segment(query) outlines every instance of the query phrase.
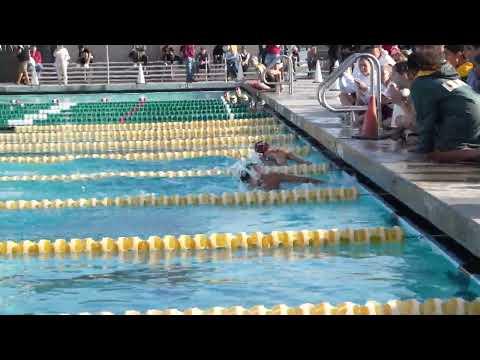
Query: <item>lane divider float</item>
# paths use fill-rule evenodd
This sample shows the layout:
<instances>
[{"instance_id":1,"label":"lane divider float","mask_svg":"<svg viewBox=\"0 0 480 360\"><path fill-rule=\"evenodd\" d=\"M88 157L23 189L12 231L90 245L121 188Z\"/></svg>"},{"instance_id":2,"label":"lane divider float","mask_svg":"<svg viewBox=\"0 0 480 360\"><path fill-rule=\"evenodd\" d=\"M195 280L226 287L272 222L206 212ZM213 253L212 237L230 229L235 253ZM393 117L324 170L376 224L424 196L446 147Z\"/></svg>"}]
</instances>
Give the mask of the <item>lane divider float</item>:
<instances>
[{"instance_id":1,"label":"lane divider float","mask_svg":"<svg viewBox=\"0 0 480 360\"><path fill-rule=\"evenodd\" d=\"M162 195L152 194L135 196L94 198L25 200L12 200L0 201L0 211L9 210L33 210L42 209L110 207L146 207L177 206L217 205L222 206L267 205L305 203L319 203L339 201L349 201L358 199L358 190L354 187L351 188L328 188L261 191L241 192L225 192L221 194L210 194L206 193L182 195Z\"/></svg>"},{"instance_id":2,"label":"lane divider float","mask_svg":"<svg viewBox=\"0 0 480 360\"><path fill-rule=\"evenodd\" d=\"M19 126L15 128L16 133L38 132L55 131L86 131L109 130L134 130L161 129L189 129L206 128L210 127L215 128L225 128L239 126L278 125L281 122L271 117L266 118L246 119L216 120L192 121L164 122L121 123L109 124L72 124L50 125L31 125Z\"/></svg>"},{"instance_id":3,"label":"lane divider float","mask_svg":"<svg viewBox=\"0 0 480 360\"><path fill-rule=\"evenodd\" d=\"M122 154L118 153L107 153L64 155L25 156L24 155L16 156L0 156L0 162L11 163L56 163L76 160L81 159L103 159L116 160L139 161L152 161L179 160L206 157L227 157L239 159L247 157L251 155L251 149L245 148L237 149L223 149L196 151L162 152L131 152ZM312 149L307 145L302 147L295 147L285 148L284 150L291 152L299 156L307 156Z\"/></svg>"},{"instance_id":4,"label":"lane divider float","mask_svg":"<svg viewBox=\"0 0 480 360\"><path fill-rule=\"evenodd\" d=\"M144 150L196 150L213 149L244 146L250 146L257 141L264 140L277 145L287 145L292 143L295 139L295 134L283 134L281 135L245 136L187 139L159 140L127 141L80 142L58 143L12 143L0 144L0 153L33 153L58 152L63 153L67 152L72 153L80 152L115 151Z\"/></svg>"},{"instance_id":5,"label":"lane divider float","mask_svg":"<svg viewBox=\"0 0 480 360\"><path fill-rule=\"evenodd\" d=\"M232 171L228 168L213 168L211 169L193 169L174 171L134 171L112 172L86 173L47 175L2 176L0 176L0 181L8 182L9 181L74 181L95 180L107 178L118 177L145 178L163 178L194 177L217 176L233 176ZM275 172L292 175L322 174L327 172L329 168L328 164L324 163L322 164L297 164L289 166L272 166L264 167L264 172L267 173Z\"/></svg>"},{"instance_id":6,"label":"lane divider float","mask_svg":"<svg viewBox=\"0 0 480 360\"><path fill-rule=\"evenodd\" d=\"M422 302L414 299L404 300L391 300L386 303L381 303L374 301L367 301L364 305L360 305L350 302L345 302L335 305L325 302L314 304L310 303L306 303L296 307L290 307L285 304L279 304L269 308L262 305L256 305L250 308L245 308L241 306L223 307L218 306L203 310L196 307L190 308L183 311L176 309L169 309L159 310L153 309L142 312L134 310L125 311L124 315L480 315L480 297L470 302L461 298L455 298L445 299L431 298ZM112 312L105 311L95 314L85 312L77 314L79 315L116 315Z\"/></svg>"},{"instance_id":7,"label":"lane divider float","mask_svg":"<svg viewBox=\"0 0 480 360\"><path fill-rule=\"evenodd\" d=\"M192 139L214 137L224 137L237 135L246 136L272 135L281 133L285 128L280 125L266 125L253 127L247 126L243 126L228 128L208 128L186 129L161 129L139 130L112 130L90 131L80 131L74 132L70 131L58 132L15 133L10 133L0 134L0 143L52 142L100 141L123 140L123 141L152 140Z\"/></svg>"},{"instance_id":8,"label":"lane divider float","mask_svg":"<svg viewBox=\"0 0 480 360\"><path fill-rule=\"evenodd\" d=\"M171 235L160 236L156 235L144 239L137 236L112 238L104 236L100 241L92 238L73 238L68 241L64 239L31 241L27 240L18 242L14 241L0 241L0 255L15 256L34 256L39 255L52 256L58 254L107 254L161 252L171 253L177 251L220 249L259 249L282 248L302 248L344 244L373 244L401 242L404 240L404 232L400 227L396 226L390 228L380 227L375 228L315 230L287 231L273 231L269 233L256 232L252 233L221 233L186 235L175 236Z\"/></svg>"}]
</instances>

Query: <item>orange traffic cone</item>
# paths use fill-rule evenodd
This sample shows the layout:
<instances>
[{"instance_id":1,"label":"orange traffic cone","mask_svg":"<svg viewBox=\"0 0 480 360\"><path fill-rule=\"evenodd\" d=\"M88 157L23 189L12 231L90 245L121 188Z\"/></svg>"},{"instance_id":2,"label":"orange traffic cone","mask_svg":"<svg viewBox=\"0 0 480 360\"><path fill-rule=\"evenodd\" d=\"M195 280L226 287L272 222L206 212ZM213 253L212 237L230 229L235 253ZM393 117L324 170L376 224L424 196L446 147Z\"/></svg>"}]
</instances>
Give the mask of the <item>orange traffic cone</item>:
<instances>
[{"instance_id":1,"label":"orange traffic cone","mask_svg":"<svg viewBox=\"0 0 480 360\"><path fill-rule=\"evenodd\" d=\"M368 138L377 138L379 134L378 133L378 119L376 111L377 106L376 105L376 100L375 96L371 96L369 100L368 107L363 123L361 131L361 136Z\"/></svg>"}]
</instances>

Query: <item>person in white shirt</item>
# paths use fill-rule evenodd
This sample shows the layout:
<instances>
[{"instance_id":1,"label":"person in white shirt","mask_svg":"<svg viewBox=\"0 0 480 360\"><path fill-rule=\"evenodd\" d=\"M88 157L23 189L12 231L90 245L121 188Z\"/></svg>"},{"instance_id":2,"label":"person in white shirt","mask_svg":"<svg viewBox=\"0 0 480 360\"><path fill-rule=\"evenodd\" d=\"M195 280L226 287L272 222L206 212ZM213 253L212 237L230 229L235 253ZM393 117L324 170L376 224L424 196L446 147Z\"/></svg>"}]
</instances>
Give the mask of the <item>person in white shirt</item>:
<instances>
[{"instance_id":1,"label":"person in white shirt","mask_svg":"<svg viewBox=\"0 0 480 360\"><path fill-rule=\"evenodd\" d=\"M68 67L68 63L70 59L70 56L67 49L62 45L58 45L57 48L54 53L56 67L58 80L61 84L61 80L63 79L63 84L66 85L68 84L68 76L67 71Z\"/></svg>"},{"instance_id":2,"label":"person in white shirt","mask_svg":"<svg viewBox=\"0 0 480 360\"><path fill-rule=\"evenodd\" d=\"M370 61L365 57L361 57L355 65L352 72L349 68L343 75L340 81L340 88L341 92L340 96L340 100L343 105L367 104L369 97L371 94L371 68ZM376 75L373 73L374 81L375 82Z\"/></svg>"}]
</instances>

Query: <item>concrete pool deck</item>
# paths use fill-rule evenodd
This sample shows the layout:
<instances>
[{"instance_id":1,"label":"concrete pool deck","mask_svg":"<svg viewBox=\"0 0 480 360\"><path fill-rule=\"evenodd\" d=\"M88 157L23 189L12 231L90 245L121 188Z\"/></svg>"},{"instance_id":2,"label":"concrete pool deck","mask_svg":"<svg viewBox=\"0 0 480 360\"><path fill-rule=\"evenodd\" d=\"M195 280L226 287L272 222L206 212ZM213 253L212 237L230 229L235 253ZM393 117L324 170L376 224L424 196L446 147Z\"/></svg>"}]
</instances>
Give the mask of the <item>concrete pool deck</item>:
<instances>
[{"instance_id":1,"label":"concrete pool deck","mask_svg":"<svg viewBox=\"0 0 480 360\"><path fill-rule=\"evenodd\" d=\"M332 152L418 214L425 218L476 256L480 258L480 165L447 164L437 164L424 160L421 156L411 153L400 147L393 140L371 141L351 139L351 129L344 125L340 115L321 107L316 98L316 86L310 81L302 81L295 85L294 95L289 95L287 90L280 94L272 93L264 93L260 95L270 107L314 138ZM329 96L331 104L338 103L338 92L332 92Z\"/></svg>"},{"instance_id":2,"label":"concrete pool deck","mask_svg":"<svg viewBox=\"0 0 480 360\"><path fill-rule=\"evenodd\" d=\"M77 93L100 92L131 91L131 92L142 91L170 91L193 90L217 90L235 88L236 82L215 81L203 82L198 81L193 83L179 82L167 82L140 84L131 83L111 84L83 84L61 85L44 85L34 86L18 85L11 83L0 83L0 95L21 94L28 95L32 95L40 93Z\"/></svg>"}]
</instances>

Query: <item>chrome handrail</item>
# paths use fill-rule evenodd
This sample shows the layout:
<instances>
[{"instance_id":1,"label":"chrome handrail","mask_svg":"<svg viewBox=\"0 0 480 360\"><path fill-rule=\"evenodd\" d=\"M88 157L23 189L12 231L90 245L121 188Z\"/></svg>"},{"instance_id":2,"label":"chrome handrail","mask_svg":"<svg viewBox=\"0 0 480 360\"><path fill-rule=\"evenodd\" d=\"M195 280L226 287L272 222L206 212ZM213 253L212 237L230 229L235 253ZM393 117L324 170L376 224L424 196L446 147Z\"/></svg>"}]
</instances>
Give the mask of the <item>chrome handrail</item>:
<instances>
[{"instance_id":1,"label":"chrome handrail","mask_svg":"<svg viewBox=\"0 0 480 360\"><path fill-rule=\"evenodd\" d=\"M288 63L288 71L289 77L288 81L289 89L289 94L292 95L293 93L293 62L291 56L284 55L280 55L281 58L286 58ZM268 69L267 69L263 72L262 76L262 80L265 84L270 85L279 85L284 84L286 83L281 81L279 82L268 82L266 79L266 73Z\"/></svg>"},{"instance_id":2,"label":"chrome handrail","mask_svg":"<svg viewBox=\"0 0 480 360\"><path fill-rule=\"evenodd\" d=\"M382 122L381 99L381 66L377 58L371 54L365 53L359 53L357 54L353 54L349 57L335 70L329 76L322 84L320 84L317 90L317 98L320 104L321 105L331 111L336 112L351 112L368 110L368 105L358 105L334 107L328 104L326 96L327 90L333 85L336 80L341 78L346 70L360 58L366 57L372 66L372 72L370 77L371 81L371 88L372 95L376 93L377 118L379 127L383 128ZM373 73L376 72L376 78ZM375 85L375 81L376 80L376 87Z\"/></svg>"}]
</instances>

